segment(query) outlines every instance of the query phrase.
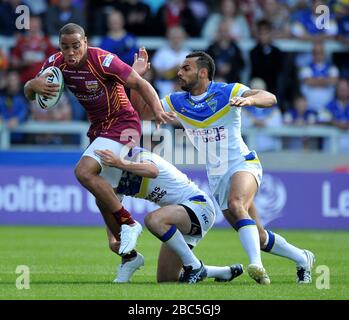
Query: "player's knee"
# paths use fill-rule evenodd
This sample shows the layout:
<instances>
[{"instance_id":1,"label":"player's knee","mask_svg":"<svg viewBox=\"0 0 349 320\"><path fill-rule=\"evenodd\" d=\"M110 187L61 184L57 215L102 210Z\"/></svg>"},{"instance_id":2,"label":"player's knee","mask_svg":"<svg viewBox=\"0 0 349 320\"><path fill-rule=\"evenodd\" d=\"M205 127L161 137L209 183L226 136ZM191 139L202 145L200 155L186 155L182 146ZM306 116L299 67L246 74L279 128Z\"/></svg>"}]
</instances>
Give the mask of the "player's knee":
<instances>
[{"instance_id":1,"label":"player's knee","mask_svg":"<svg viewBox=\"0 0 349 320\"><path fill-rule=\"evenodd\" d=\"M144 222L147 228L150 230L154 229L154 227L160 225L162 222L161 216L158 214L152 213L150 213L145 217Z\"/></svg>"},{"instance_id":2,"label":"player's knee","mask_svg":"<svg viewBox=\"0 0 349 320\"><path fill-rule=\"evenodd\" d=\"M88 185L92 181L93 175L88 169L82 166L77 166L74 171L74 173L78 181L83 185Z\"/></svg>"},{"instance_id":3,"label":"player's knee","mask_svg":"<svg viewBox=\"0 0 349 320\"><path fill-rule=\"evenodd\" d=\"M243 203L242 199L238 198L233 198L228 201L228 207L229 213L235 217L239 216L240 214L245 212L247 211Z\"/></svg>"}]
</instances>

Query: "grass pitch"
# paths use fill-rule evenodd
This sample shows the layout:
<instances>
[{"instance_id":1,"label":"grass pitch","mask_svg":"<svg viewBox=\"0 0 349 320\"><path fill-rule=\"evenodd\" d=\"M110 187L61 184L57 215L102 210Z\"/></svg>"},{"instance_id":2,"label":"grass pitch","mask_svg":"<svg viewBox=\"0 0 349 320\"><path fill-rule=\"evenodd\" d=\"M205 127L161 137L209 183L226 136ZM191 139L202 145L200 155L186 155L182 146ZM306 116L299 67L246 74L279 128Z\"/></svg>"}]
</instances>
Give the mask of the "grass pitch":
<instances>
[{"instance_id":1,"label":"grass pitch","mask_svg":"<svg viewBox=\"0 0 349 320\"><path fill-rule=\"evenodd\" d=\"M296 285L295 280L295 266L293 262L270 254L263 253L263 260L272 282L271 286L260 286L250 279L246 273L231 282L217 283L210 278L196 285L170 284L156 284L156 263L160 242L147 231L143 232L139 240L137 249L146 257L145 266L136 273L129 284L111 284L120 258L109 251L105 229L97 227L20 227L1 226L0 231L0 299L20 300L27 299L67 299L160 300L186 300L214 300L265 299L270 300L349 299L349 232L341 231L279 231L288 241L300 247L307 248L316 254L316 262L313 272L313 283L309 285ZM247 259L236 234L232 229L215 229L210 231L195 250L197 256L209 265L230 265L237 262L247 265ZM16 273L16 268L21 265L28 266L30 271L30 289L16 289L16 279L21 275ZM326 265L330 270L329 289L319 289L324 283L320 270Z\"/></svg>"}]
</instances>

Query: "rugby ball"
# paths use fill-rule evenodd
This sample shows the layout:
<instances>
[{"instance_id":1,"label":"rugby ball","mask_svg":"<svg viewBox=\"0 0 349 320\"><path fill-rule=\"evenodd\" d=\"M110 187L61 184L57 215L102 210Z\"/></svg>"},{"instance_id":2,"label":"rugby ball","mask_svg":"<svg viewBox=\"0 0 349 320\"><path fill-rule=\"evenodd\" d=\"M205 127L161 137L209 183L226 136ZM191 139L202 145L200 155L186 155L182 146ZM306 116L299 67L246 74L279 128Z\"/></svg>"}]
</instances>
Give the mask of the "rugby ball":
<instances>
[{"instance_id":1,"label":"rugby ball","mask_svg":"<svg viewBox=\"0 0 349 320\"><path fill-rule=\"evenodd\" d=\"M47 73L51 73L51 75L46 78L48 83L60 84L59 85L59 91L58 91L56 96L54 97L47 97L43 95L36 94L36 101L39 106L43 109L49 109L55 106L58 102L64 90L64 84L63 75L60 69L56 67L52 66L47 68L40 74L42 75Z\"/></svg>"}]
</instances>

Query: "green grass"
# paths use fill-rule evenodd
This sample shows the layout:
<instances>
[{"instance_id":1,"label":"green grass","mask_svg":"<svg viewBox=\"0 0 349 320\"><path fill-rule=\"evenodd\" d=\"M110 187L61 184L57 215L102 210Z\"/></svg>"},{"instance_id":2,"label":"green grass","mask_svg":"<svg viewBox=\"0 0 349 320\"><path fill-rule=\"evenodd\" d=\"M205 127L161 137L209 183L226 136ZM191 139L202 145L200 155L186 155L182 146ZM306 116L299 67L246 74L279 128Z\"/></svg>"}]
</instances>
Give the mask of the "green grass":
<instances>
[{"instance_id":1,"label":"green grass","mask_svg":"<svg viewBox=\"0 0 349 320\"><path fill-rule=\"evenodd\" d=\"M1 226L0 231L0 299L93 299L136 300L151 299L157 300L166 299L191 299L200 300L204 299L225 300L250 299L284 299L288 300L295 299L305 300L310 299L349 299L349 232L311 231L279 231L290 243L313 250L317 259L313 274L313 283L309 285L295 285L295 267L293 262L263 252L263 260L272 281L271 286L259 286L245 274L229 283L216 283L210 278L196 285L170 284L157 284L155 276L157 256L160 242L147 231L143 232L139 240L138 248L146 258L146 265L136 273L129 284L111 284L120 258L108 250L106 234L104 228L82 227L13 227ZM247 260L235 231L215 229L210 231L194 252L208 265L228 265L238 262L247 265ZM30 289L18 290L15 285L18 275L15 268L19 265L27 265L30 269ZM330 270L330 289L317 289L316 284L318 275L315 270L318 265L327 265Z\"/></svg>"}]
</instances>

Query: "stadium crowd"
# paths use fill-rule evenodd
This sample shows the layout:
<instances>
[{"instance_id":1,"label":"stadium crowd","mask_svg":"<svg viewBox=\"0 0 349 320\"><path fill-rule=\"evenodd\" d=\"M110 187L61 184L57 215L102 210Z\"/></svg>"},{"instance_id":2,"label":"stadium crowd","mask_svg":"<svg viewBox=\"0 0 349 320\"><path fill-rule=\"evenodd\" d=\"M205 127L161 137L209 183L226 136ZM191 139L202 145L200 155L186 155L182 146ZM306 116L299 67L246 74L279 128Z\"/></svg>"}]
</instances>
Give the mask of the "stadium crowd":
<instances>
[{"instance_id":1,"label":"stadium crowd","mask_svg":"<svg viewBox=\"0 0 349 320\"><path fill-rule=\"evenodd\" d=\"M0 123L11 128L28 120L53 121L86 120L80 105L71 93L66 91L57 106L50 111L40 110L34 103L29 105L23 97L23 84L39 72L44 60L58 50L51 42L51 37L57 36L59 29L68 22L74 22L86 28L89 37L94 36L99 40L97 46L116 54L125 62L132 66L134 53L139 52L137 37L166 37L166 45L150 52L152 67L146 78L157 88L160 98L171 92L179 89L176 83L178 66L192 49L186 46L186 38L199 38L207 40L210 45L205 49L214 59L217 67L215 81L240 82L243 74L248 74L248 84L251 88L266 89L278 97L278 105L270 109L244 108L243 127L276 127L285 125L304 126L317 124L334 126L340 129L349 129L349 0L220 0L107 0L101 1L65 0L1 0L0 5L0 39L10 38L15 39L14 46L6 51L0 44ZM298 39L312 44L312 52L299 52L283 51L274 43L274 39ZM58 144L64 142L60 136L52 135L28 136L16 134L12 136L12 143L23 143ZM326 149L326 141L296 138L287 139L287 149ZM30 8L30 30L17 30L15 22L18 16L14 9L22 3ZM279 150L284 142L279 138L260 136L258 141L259 151ZM336 40L348 49L328 54L324 48L328 40ZM240 42L255 39L252 49L246 55L241 51ZM330 15L328 20L322 16L321 5L328 6ZM349 140L344 140L341 144L342 150L349 152Z\"/></svg>"}]
</instances>

